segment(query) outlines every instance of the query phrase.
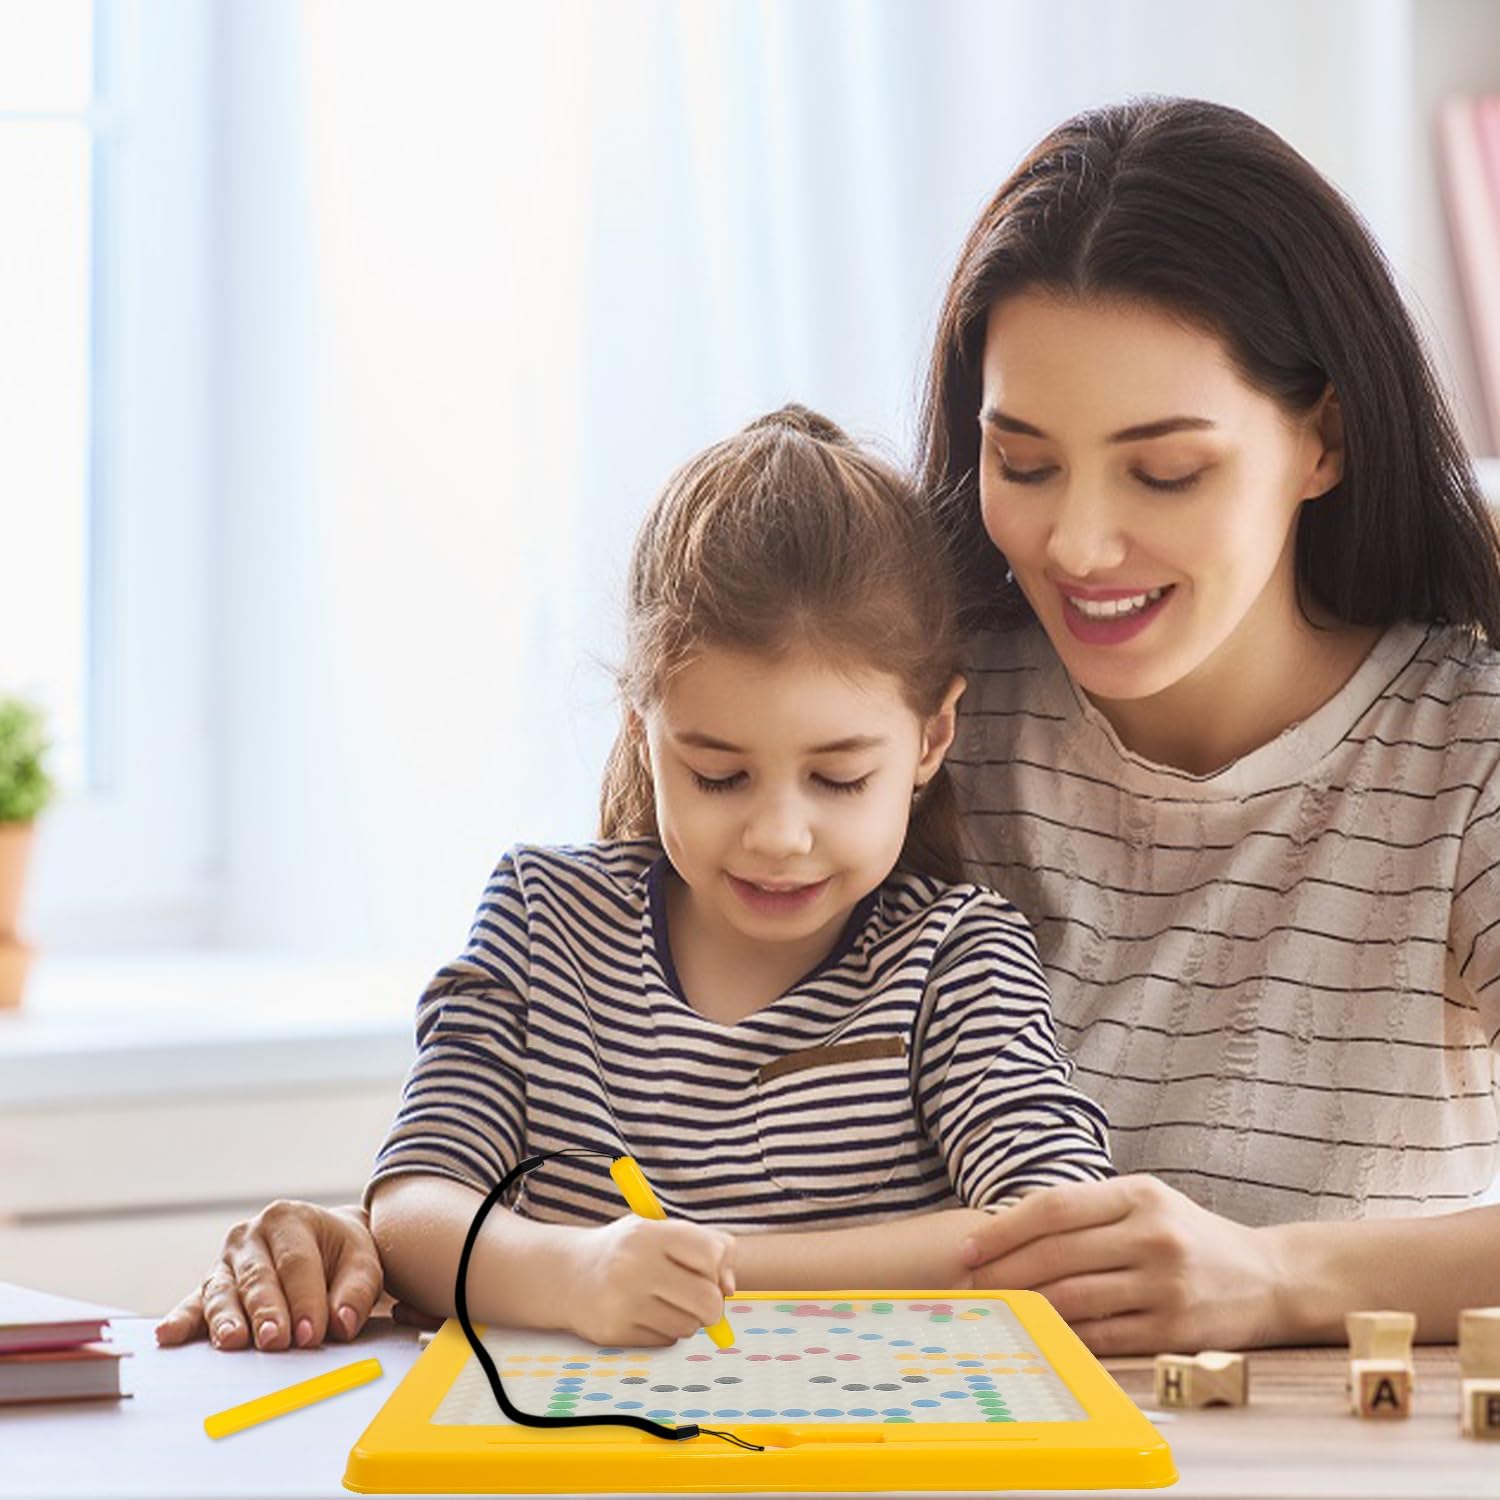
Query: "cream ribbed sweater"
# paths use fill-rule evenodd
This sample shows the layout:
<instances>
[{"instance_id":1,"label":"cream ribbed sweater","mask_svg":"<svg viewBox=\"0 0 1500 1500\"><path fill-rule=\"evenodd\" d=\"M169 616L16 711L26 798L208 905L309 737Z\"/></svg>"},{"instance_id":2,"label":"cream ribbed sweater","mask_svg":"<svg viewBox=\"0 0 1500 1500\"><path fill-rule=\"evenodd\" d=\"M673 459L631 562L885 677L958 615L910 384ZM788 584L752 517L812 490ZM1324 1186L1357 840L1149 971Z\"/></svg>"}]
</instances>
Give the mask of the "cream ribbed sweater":
<instances>
[{"instance_id":1,"label":"cream ribbed sweater","mask_svg":"<svg viewBox=\"0 0 1500 1500\"><path fill-rule=\"evenodd\" d=\"M1077 1062L1076 1082L1108 1111L1118 1169L1153 1172L1213 1210L1247 1223L1443 1212L1474 1202L1500 1173L1500 656L1452 630L1402 623L1389 629L1341 691L1310 718L1220 772L1200 778L1132 755L1067 677L1040 627L982 637L973 649L952 765L979 880L996 886L1033 921L1063 1041Z\"/></svg>"}]
</instances>

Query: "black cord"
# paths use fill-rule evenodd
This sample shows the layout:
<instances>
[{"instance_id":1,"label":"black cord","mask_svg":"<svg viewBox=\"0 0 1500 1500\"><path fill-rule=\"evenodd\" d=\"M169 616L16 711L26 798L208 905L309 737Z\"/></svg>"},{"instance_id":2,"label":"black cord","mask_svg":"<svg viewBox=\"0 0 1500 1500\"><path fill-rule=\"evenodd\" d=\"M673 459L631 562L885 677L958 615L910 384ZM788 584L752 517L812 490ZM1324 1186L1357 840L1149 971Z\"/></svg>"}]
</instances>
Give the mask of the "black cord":
<instances>
[{"instance_id":1,"label":"black cord","mask_svg":"<svg viewBox=\"0 0 1500 1500\"><path fill-rule=\"evenodd\" d=\"M626 1425L665 1440L678 1441L708 1434L753 1451L764 1452L764 1447L747 1442L729 1432L703 1428L693 1423L675 1427L626 1413L594 1416L558 1416L527 1413L514 1406L505 1392L497 1368L470 1321L467 1308L466 1285L469 1262L486 1216L514 1182L555 1156L582 1155L609 1157L609 1153L571 1148L534 1155L518 1162L486 1197L471 1224L458 1264L455 1289L455 1312L473 1354L484 1371L499 1407L511 1421L524 1425L549 1428L600 1425Z\"/></svg>"}]
</instances>

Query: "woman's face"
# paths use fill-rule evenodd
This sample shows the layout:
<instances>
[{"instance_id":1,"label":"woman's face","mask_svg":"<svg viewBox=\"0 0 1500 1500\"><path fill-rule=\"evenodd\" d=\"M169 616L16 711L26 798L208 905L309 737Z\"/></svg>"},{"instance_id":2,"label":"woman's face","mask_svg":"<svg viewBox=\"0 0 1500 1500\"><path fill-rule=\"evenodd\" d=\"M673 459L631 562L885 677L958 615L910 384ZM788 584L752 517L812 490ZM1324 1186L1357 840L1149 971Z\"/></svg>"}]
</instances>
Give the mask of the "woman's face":
<instances>
[{"instance_id":1,"label":"woman's face","mask_svg":"<svg viewBox=\"0 0 1500 1500\"><path fill-rule=\"evenodd\" d=\"M1243 648L1272 649L1298 628L1293 539L1299 505L1338 482L1341 462L1336 403L1329 401L1297 421L1239 377L1220 341L1150 304L1071 299L1030 290L997 302L989 315L984 355L979 486L984 524L1075 681L1097 698L1132 699L1158 693L1206 667L1233 667Z\"/></svg>"}]
</instances>

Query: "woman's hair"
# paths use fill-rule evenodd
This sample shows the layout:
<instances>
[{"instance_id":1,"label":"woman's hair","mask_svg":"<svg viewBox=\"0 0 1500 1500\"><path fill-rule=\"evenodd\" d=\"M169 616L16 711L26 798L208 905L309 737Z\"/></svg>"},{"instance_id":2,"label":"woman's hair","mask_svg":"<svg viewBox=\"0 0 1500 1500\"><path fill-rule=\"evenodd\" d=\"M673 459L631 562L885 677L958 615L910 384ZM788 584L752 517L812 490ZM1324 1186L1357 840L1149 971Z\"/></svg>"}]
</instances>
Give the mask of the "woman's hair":
<instances>
[{"instance_id":1,"label":"woman's hair","mask_svg":"<svg viewBox=\"0 0 1500 1500\"><path fill-rule=\"evenodd\" d=\"M907 478L855 445L834 423L800 406L788 404L696 456L672 476L646 516L635 542L627 581L625 658L616 673L622 705L641 714L659 702L669 677L707 647L777 658L804 646L840 671L878 670L894 678L911 710L923 720L937 711L961 661L957 592L943 538ZM628 716L607 759L601 798L600 838L659 838L651 777ZM962 880L963 847L951 781L943 766L916 799L899 865L946 880Z\"/></svg>"},{"instance_id":2,"label":"woman's hair","mask_svg":"<svg viewBox=\"0 0 1500 1500\"><path fill-rule=\"evenodd\" d=\"M942 308L923 402L920 466L926 494L947 536L960 579L966 624L1003 625L1031 617L1019 589L1004 587L1004 561L982 527L977 486L983 352L989 310L1000 298L1025 290L1153 304L1219 337L1245 380L1294 415L1309 412L1331 382L1343 412L1344 476L1330 492L1300 509L1296 541L1298 590L1349 623L1383 625L1405 618L1462 625L1500 645L1500 575L1495 528L1419 337L1368 228L1339 192L1273 131L1236 109L1196 100L1147 98L1079 114L1048 134L1001 187L967 237Z\"/></svg>"}]
</instances>

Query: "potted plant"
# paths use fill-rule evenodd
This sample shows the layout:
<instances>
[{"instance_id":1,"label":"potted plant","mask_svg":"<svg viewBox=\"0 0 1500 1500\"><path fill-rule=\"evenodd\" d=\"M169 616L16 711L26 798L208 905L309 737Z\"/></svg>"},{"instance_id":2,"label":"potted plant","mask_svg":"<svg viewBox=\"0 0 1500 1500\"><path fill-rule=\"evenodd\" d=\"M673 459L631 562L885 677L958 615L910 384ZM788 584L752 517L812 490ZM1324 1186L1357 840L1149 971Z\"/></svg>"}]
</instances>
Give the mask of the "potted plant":
<instances>
[{"instance_id":1,"label":"potted plant","mask_svg":"<svg viewBox=\"0 0 1500 1500\"><path fill-rule=\"evenodd\" d=\"M25 870L34 836L35 819L52 799L55 787L42 762L48 748L42 711L24 699L0 697L0 1008L19 1004L32 951L19 940L16 929Z\"/></svg>"}]
</instances>

